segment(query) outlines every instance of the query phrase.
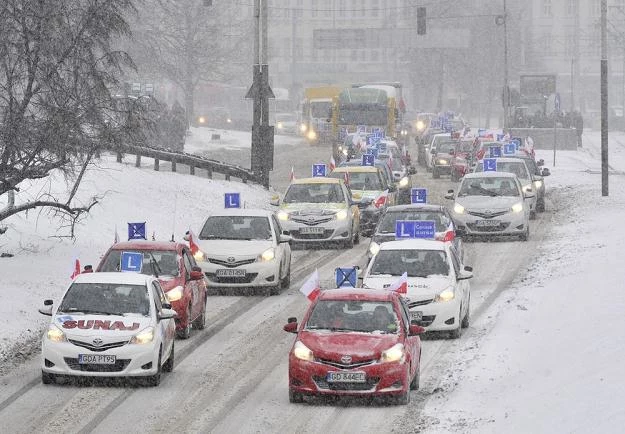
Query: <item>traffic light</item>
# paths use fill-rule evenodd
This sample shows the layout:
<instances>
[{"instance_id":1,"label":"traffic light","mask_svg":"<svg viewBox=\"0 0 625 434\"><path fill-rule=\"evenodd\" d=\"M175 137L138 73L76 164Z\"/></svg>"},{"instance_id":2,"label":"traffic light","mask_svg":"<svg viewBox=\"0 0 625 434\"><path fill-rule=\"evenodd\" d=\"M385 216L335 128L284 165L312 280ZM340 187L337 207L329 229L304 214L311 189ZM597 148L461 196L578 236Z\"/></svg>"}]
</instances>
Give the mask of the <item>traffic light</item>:
<instances>
[{"instance_id":1,"label":"traffic light","mask_svg":"<svg viewBox=\"0 0 625 434\"><path fill-rule=\"evenodd\" d=\"M418 7L417 10L417 33L418 35L422 35L426 34L426 8L424 7Z\"/></svg>"}]
</instances>

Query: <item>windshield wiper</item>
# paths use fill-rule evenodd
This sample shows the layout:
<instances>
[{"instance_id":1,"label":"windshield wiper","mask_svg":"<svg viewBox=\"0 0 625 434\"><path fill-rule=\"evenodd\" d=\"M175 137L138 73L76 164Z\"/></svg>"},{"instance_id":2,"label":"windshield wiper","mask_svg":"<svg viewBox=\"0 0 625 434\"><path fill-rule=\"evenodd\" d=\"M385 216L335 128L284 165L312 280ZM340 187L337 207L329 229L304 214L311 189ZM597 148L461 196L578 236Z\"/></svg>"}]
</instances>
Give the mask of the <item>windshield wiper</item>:
<instances>
[{"instance_id":1,"label":"windshield wiper","mask_svg":"<svg viewBox=\"0 0 625 434\"><path fill-rule=\"evenodd\" d=\"M122 316L125 314L118 312L112 312L97 310L88 309L74 308L69 308L61 311L59 312L62 313L76 313L91 314L112 315Z\"/></svg>"}]
</instances>

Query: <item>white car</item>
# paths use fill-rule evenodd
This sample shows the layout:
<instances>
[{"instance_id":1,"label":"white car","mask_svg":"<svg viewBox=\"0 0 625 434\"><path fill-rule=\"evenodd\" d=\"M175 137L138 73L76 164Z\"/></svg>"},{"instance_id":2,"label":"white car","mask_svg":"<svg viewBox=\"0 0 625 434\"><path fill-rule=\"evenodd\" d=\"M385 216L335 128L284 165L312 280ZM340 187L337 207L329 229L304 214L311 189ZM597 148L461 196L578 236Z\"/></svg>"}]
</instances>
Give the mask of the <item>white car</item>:
<instances>
[{"instance_id":1,"label":"white car","mask_svg":"<svg viewBox=\"0 0 625 434\"><path fill-rule=\"evenodd\" d=\"M266 290L267 295L276 294L290 286L291 260L290 236L283 234L281 226L271 211L259 209L231 208L214 213L207 218L198 236L199 251L195 255L196 261L208 280L208 289L218 289L223 290L241 288L258 288Z\"/></svg>"},{"instance_id":2,"label":"white car","mask_svg":"<svg viewBox=\"0 0 625 434\"><path fill-rule=\"evenodd\" d=\"M409 309L411 320L415 320L429 331L448 331L454 339L460 337L462 329L469 326L470 310L470 285L468 279L473 277L472 268L463 265L457 253L450 243L424 239L409 239L382 243L378 252L372 259L367 267L363 280L363 287L374 289L387 288L401 277L403 273L407 273L407 292L405 296Z\"/></svg>"},{"instance_id":3,"label":"white car","mask_svg":"<svg viewBox=\"0 0 625 434\"><path fill-rule=\"evenodd\" d=\"M58 306L54 308L52 300L46 300L39 312L52 317L50 324L42 339L42 383L47 384L54 382L58 376L87 377L142 377L151 387L160 384L161 371L172 372L174 364L175 312L171 308L158 280L152 276L136 273L98 272L78 275L67 288Z\"/></svg>"},{"instance_id":4,"label":"white car","mask_svg":"<svg viewBox=\"0 0 625 434\"><path fill-rule=\"evenodd\" d=\"M529 224L531 203L535 196L531 188L524 189L516 175L506 172L487 172L470 173L464 176L458 188L455 198L452 189L444 196L448 199L455 199L455 203L452 209L452 217L456 223L458 231L465 237L488 236L517 236L524 241L528 241L530 228Z\"/></svg>"}]
</instances>

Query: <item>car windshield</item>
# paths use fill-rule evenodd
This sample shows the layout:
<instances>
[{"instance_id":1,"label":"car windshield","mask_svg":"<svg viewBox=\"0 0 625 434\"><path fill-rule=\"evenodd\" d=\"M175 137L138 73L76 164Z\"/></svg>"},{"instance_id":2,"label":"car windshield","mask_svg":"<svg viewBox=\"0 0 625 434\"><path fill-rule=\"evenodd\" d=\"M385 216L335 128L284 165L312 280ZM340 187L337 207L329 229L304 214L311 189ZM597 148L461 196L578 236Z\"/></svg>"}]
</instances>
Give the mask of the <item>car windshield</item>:
<instances>
[{"instance_id":1,"label":"car windshield","mask_svg":"<svg viewBox=\"0 0 625 434\"><path fill-rule=\"evenodd\" d=\"M199 235L199 239L204 240L213 240L217 239L226 240L268 240L272 238L272 234L268 216L211 216L206 221Z\"/></svg>"},{"instance_id":2,"label":"car windshield","mask_svg":"<svg viewBox=\"0 0 625 434\"><path fill-rule=\"evenodd\" d=\"M418 221L436 221L436 232L445 232L449 226L450 222L449 218L443 212L429 211L415 211L407 210L405 211L394 211L385 213L378 225L377 233L388 233L395 234L396 222L401 220Z\"/></svg>"},{"instance_id":3,"label":"car windshield","mask_svg":"<svg viewBox=\"0 0 625 434\"><path fill-rule=\"evenodd\" d=\"M340 185L335 183L311 183L309 184L291 184L286 193L284 199L284 203L342 203L346 201Z\"/></svg>"},{"instance_id":4,"label":"car windshield","mask_svg":"<svg viewBox=\"0 0 625 434\"><path fill-rule=\"evenodd\" d=\"M382 190L382 182L378 173L376 172L349 172L349 186L352 191L359 190L373 190L378 191ZM344 172L336 172L336 171L330 174L331 177L343 179L345 175Z\"/></svg>"},{"instance_id":5,"label":"car windshield","mask_svg":"<svg viewBox=\"0 0 625 434\"><path fill-rule=\"evenodd\" d=\"M314 330L348 332L357 332L379 334L397 334L399 330L399 320L391 302L383 302L352 300L346 301L320 300L315 306L304 328L306 330Z\"/></svg>"},{"instance_id":6,"label":"car windshield","mask_svg":"<svg viewBox=\"0 0 625 434\"><path fill-rule=\"evenodd\" d=\"M526 165L521 161L507 161L497 160L496 169L499 172L512 173L516 175L520 180L529 180L529 175ZM477 165L475 171L478 172L483 172L483 163L481 160Z\"/></svg>"},{"instance_id":7,"label":"car windshield","mask_svg":"<svg viewBox=\"0 0 625 434\"><path fill-rule=\"evenodd\" d=\"M148 316L150 311L150 303L146 285L137 285L102 283L73 283L68 290L59 306L58 313L77 315L82 314L121 315L134 315Z\"/></svg>"},{"instance_id":8,"label":"car windshield","mask_svg":"<svg viewBox=\"0 0 625 434\"><path fill-rule=\"evenodd\" d=\"M437 145L437 152L440 153L449 153L455 149L456 145L457 142L443 142Z\"/></svg>"},{"instance_id":9,"label":"car windshield","mask_svg":"<svg viewBox=\"0 0 625 434\"><path fill-rule=\"evenodd\" d=\"M422 250L402 249L392 250L381 250L374 258L369 274L373 276L378 275L401 276L405 271L409 277L426 277L432 275L448 275L450 270L445 251L441 250Z\"/></svg>"},{"instance_id":10,"label":"car windshield","mask_svg":"<svg viewBox=\"0 0 625 434\"><path fill-rule=\"evenodd\" d=\"M172 276L176 277L180 275L179 256L175 250L142 250L125 249L123 250L112 250L107 254L99 271L106 272L110 272L121 271L121 252L133 252L143 254L143 261L140 273L145 275L166 276Z\"/></svg>"},{"instance_id":11,"label":"car windshield","mask_svg":"<svg viewBox=\"0 0 625 434\"><path fill-rule=\"evenodd\" d=\"M401 157L393 155L393 159L389 160L390 155L386 154L380 154L378 158L378 159L383 161L387 163L391 160L391 170L397 171L401 171L403 168L401 160Z\"/></svg>"},{"instance_id":12,"label":"car windshield","mask_svg":"<svg viewBox=\"0 0 625 434\"><path fill-rule=\"evenodd\" d=\"M297 117L295 115L289 114L276 114L275 117L276 122L293 122L293 123L297 121Z\"/></svg>"},{"instance_id":13,"label":"car windshield","mask_svg":"<svg viewBox=\"0 0 625 434\"><path fill-rule=\"evenodd\" d=\"M458 197L467 196L519 196L520 194L519 190L514 178L506 177L485 177L483 178L465 178L462 183L458 191Z\"/></svg>"}]
</instances>

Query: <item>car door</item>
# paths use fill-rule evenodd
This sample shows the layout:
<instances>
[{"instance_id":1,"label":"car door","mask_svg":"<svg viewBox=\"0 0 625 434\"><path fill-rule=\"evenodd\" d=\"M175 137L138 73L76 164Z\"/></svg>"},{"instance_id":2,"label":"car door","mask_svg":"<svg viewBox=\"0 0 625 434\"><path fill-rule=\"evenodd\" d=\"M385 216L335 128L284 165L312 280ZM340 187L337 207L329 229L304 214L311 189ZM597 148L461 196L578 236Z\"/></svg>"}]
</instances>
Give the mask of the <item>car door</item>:
<instances>
[{"instance_id":1,"label":"car door","mask_svg":"<svg viewBox=\"0 0 625 434\"><path fill-rule=\"evenodd\" d=\"M165 359L165 355L169 353L175 337L175 326L174 319L165 319L159 320L158 317L162 312L164 304L168 304L168 302L164 292L158 280L153 280L150 285L155 309L155 327L154 325L155 334L161 342L163 349L163 360Z\"/></svg>"},{"instance_id":2,"label":"car door","mask_svg":"<svg viewBox=\"0 0 625 434\"><path fill-rule=\"evenodd\" d=\"M352 219L354 231L360 231L360 211L356 203L353 202L351 190L346 184L342 183L344 197L347 203L348 208L351 212Z\"/></svg>"},{"instance_id":3,"label":"car door","mask_svg":"<svg viewBox=\"0 0 625 434\"><path fill-rule=\"evenodd\" d=\"M275 249L281 265L281 268L286 275L290 271L291 253L290 243L280 243L280 237L282 232L281 227L273 214L270 218L273 230L273 234L275 238ZM279 276L280 279L284 276Z\"/></svg>"},{"instance_id":4,"label":"car door","mask_svg":"<svg viewBox=\"0 0 625 434\"><path fill-rule=\"evenodd\" d=\"M398 297L400 310L401 330L405 337L405 348L407 348L411 356L411 361L413 359L411 375L414 375L418 365L415 361L419 361L420 356L419 353L419 347L418 343L420 339L418 336L410 336L409 334L410 316L407 304L403 297Z\"/></svg>"},{"instance_id":5,"label":"car door","mask_svg":"<svg viewBox=\"0 0 625 434\"><path fill-rule=\"evenodd\" d=\"M460 320L464 317L464 313L466 312L469 307L469 301L470 291L469 282L468 278L463 280L456 280L455 284L460 295L462 302L462 315ZM464 269L464 265L460 259L459 255L455 248L451 247L449 251L450 253L454 271L455 276L453 277L456 279Z\"/></svg>"},{"instance_id":6,"label":"car door","mask_svg":"<svg viewBox=\"0 0 625 434\"><path fill-rule=\"evenodd\" d=\"M190 280L190 273L193 268L189 253L185 248L182 252L184 271L183 269L185 286L184 290L185 294L191 294L191 299L192 303L191 314L192 318L190 320L197 318L200 314L203 307L201 301L202 301L197 280Z\"/></svg>"}]
</instances>

